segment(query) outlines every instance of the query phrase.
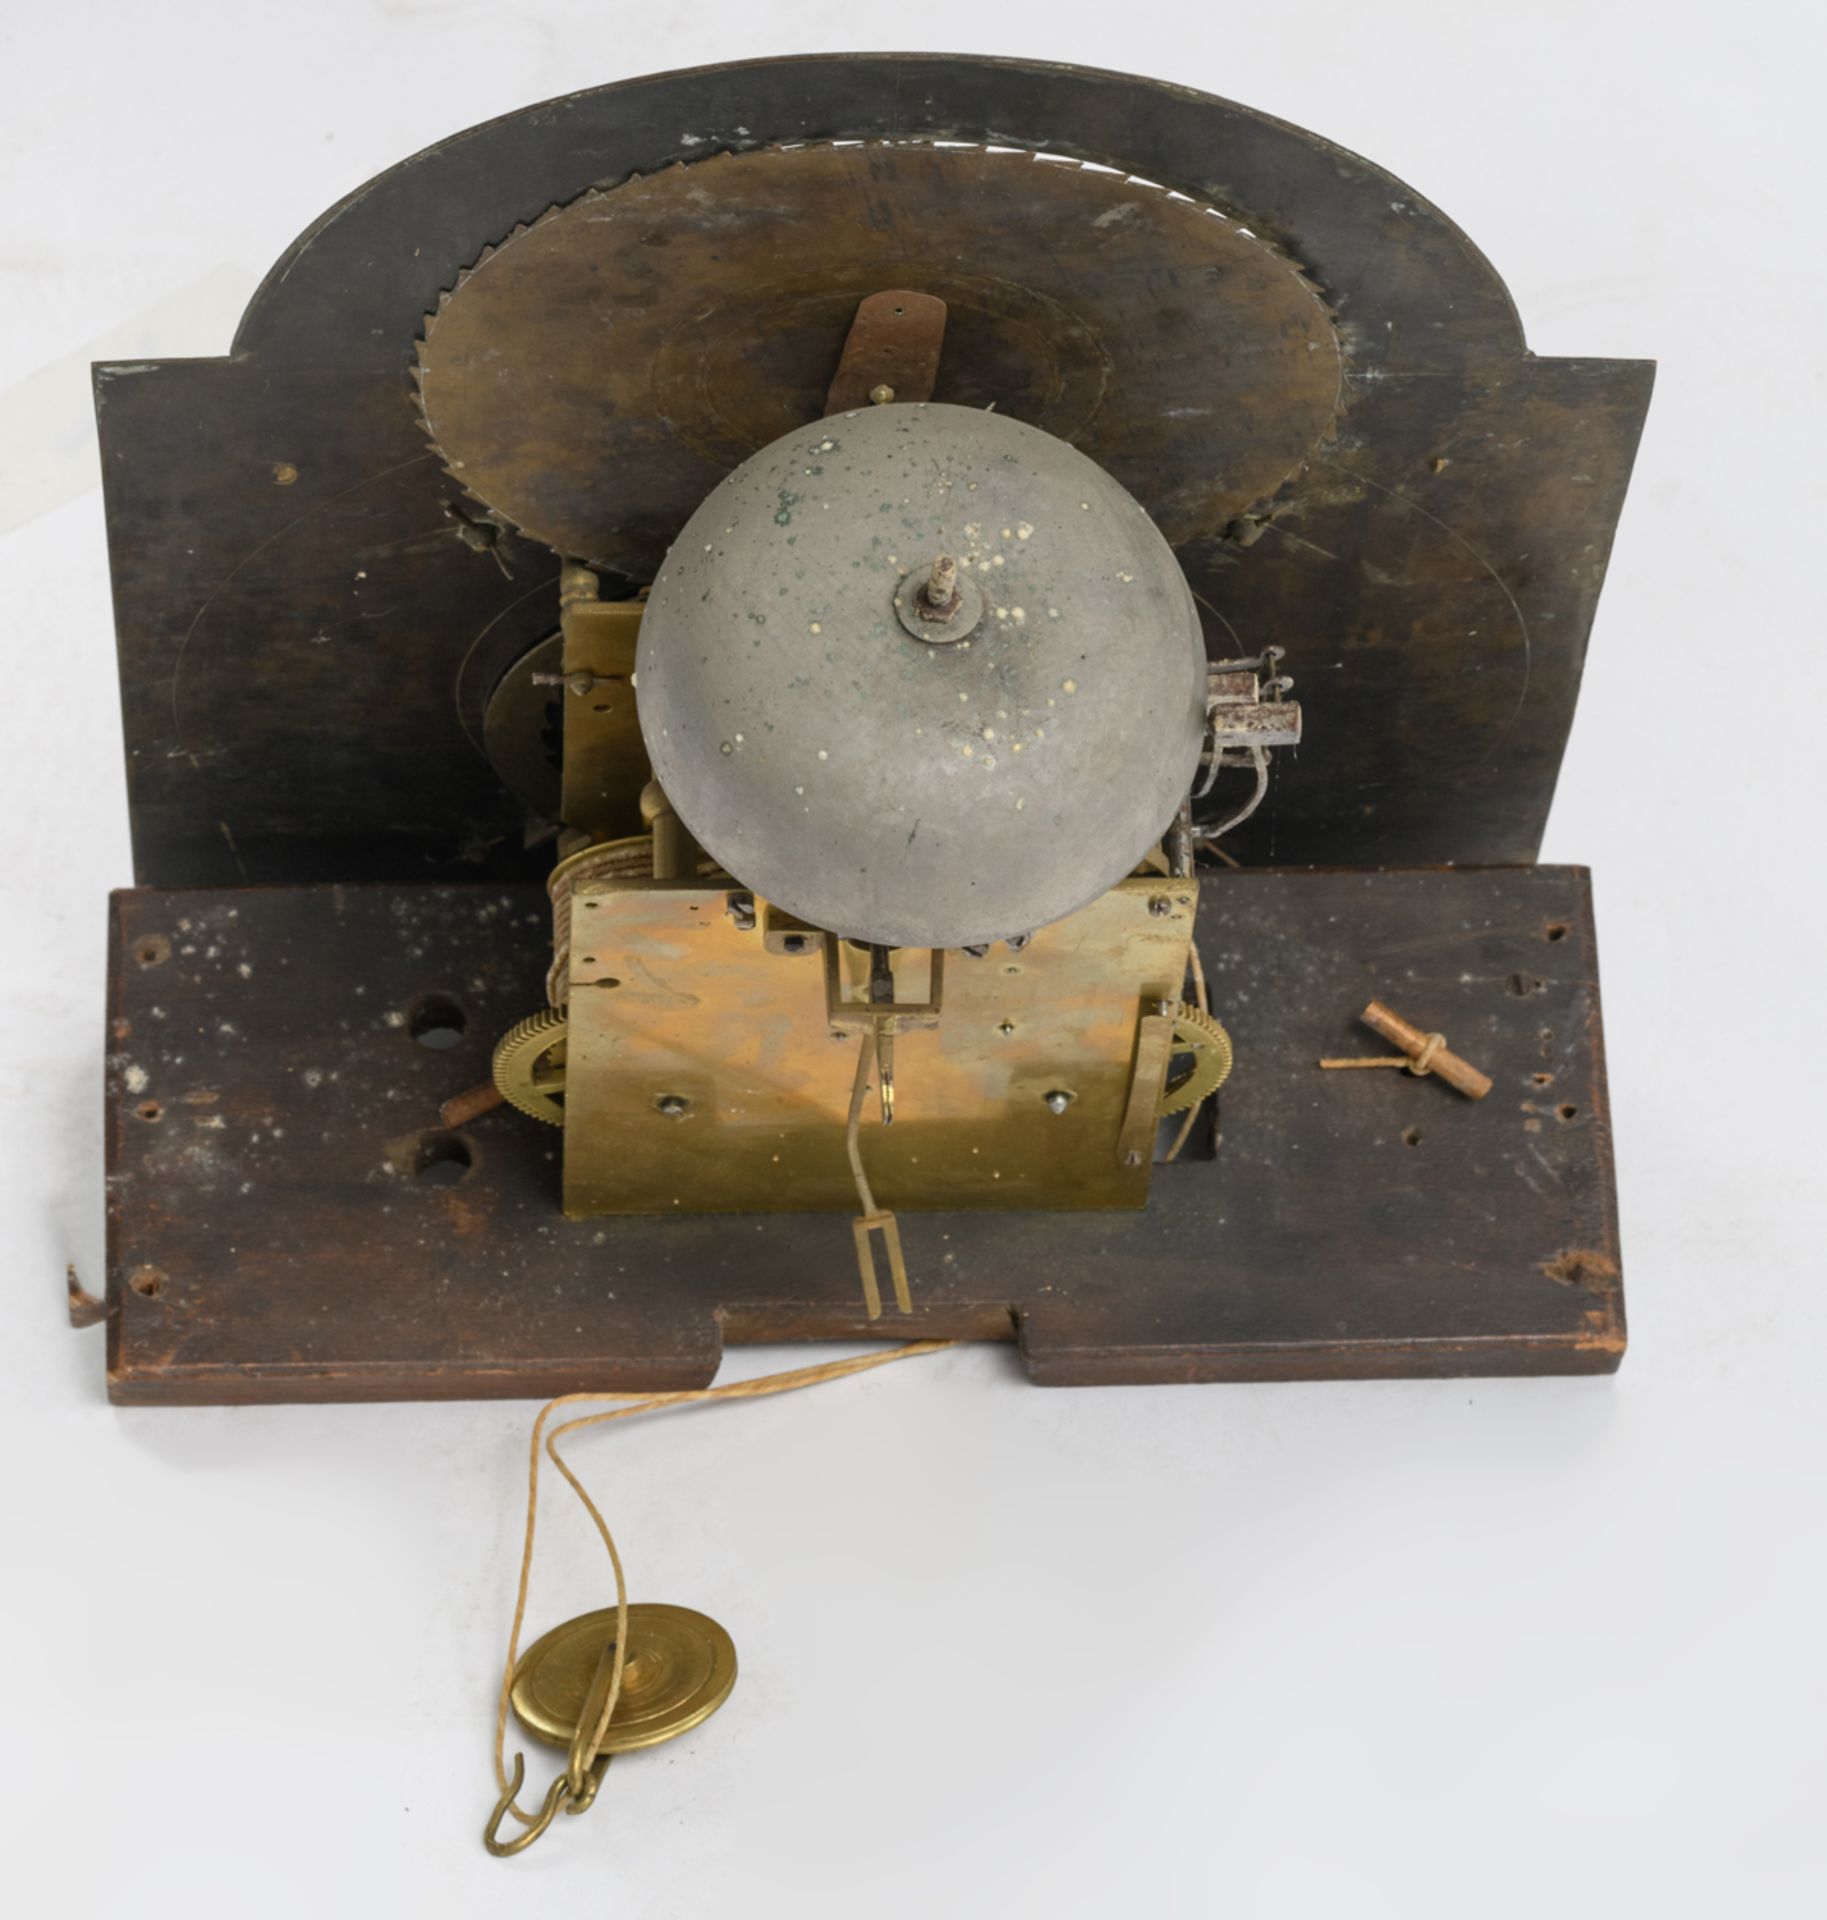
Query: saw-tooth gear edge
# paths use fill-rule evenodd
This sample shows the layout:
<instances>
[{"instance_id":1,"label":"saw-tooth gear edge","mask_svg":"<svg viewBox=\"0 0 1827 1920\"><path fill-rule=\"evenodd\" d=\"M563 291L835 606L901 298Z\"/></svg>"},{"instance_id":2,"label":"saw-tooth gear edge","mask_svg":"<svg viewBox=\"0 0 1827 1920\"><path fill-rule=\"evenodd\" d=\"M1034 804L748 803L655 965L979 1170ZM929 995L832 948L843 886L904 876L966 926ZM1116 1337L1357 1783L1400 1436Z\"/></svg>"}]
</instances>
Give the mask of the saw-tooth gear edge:
<instances>
[{"instance_id":1,"label":"saw-tooth gear edge","mask_svg":"<svg viewBox=\"0 0 1827 1920\"><path fill-rule=\"evenodd\" d=\"M480 520L505 535L539 540L505 507L477 492L464 477L465 462L446 449L430 416L425 388L432 339L442 315L492 260L549 223L654 176L689 168L694 174L723 162L767 152L790 153L837 143L815 141L747 148L721 147L693 157L671 161L646 173L634 169L617 181L590 185L568 199L557 201L484 246L470 264L459 268L450 284L438 290L430 308L423 314L409 369L411 411L417 427L443 471L467 504L466 518ZM1125 184L1178 200L1192 200L1206 212L1244 234L1292 276L1316 302L1334 329L1339 323L1335 293L1321 284L1320 277L1287 251L1276 238L1246 223L1251 217L1241 209L1192 196L1129 176ZM1270 519L1299 472L1299 468L1229 524ZM1026 155L1031 162L1099 173L1111 170L1069 156L1036 150ZM1015 148L970 147L970 154L1020 157ZM930 148L933 140L917 139L883 140L883 145ZM600 571L618 571L612 560L594 560ZM1337 430L1336 416L1327 437Z\"/></svg>"},{"instance_id":2,"label":"saw-tooth gear edge","mask_svg":"<svg viewBox=\"0 0 1827 1920\"><path fill-rule=\"evenodd\" d=\"M1191 1064L1176 1077L1171 1074L1164 1084L1157 1108L1157 1117L1166 1118L1195 1106L1222 1086L1233 1068L1233 1046L1225 1029L1213 1016L1182 1002L1174 1013L1173 1056L1192 1054Z\"/></svg>"},{"instance_id":3,"label":"saw-tooth gear edge","mask_svg":"<svg viewBox=\"0 0 1827 1920\"><path fill-rule=\"evenodd\" d=\"M492 1070L494 1083L504 1099L529 1116L553 1125L563 1125L564 1064L562 1050L567 1035L567 1017L563 1009L544 1009L521 1020L502 1037L494 1050Z\"/></svg>"}]
</instances>

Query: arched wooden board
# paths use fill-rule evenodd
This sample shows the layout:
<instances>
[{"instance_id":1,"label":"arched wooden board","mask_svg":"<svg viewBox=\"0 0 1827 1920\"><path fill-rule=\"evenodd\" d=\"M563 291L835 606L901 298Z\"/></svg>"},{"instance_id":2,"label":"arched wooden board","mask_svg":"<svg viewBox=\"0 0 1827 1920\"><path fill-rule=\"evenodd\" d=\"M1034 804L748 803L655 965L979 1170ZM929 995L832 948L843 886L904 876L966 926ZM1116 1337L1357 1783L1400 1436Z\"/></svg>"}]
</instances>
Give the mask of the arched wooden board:
<instances>
[{"instance_id":1,"label":"arched wooden board","mask_svg":"<svg viewBox=\"0 0 1827 1920\"><path fill-rule=\"evenodd\" d=\"M418 426L410 376L423 317L463 269L519 225L594 188L727 149L880 137L968 141L1087 159L1214 206L1298 264L1338 320L1346 391L1342 427L1264 509L1182 549L1216 653L1286 645L1307 717L1307 742L1237 846L1249 862L1468 863L1532 858L1547 814L1600 584L1651 382L1646 363L1533 359L1499 279L1453 223L1383 170L1272 118L1168 84L1038 63L931 56L846 55L752 63L626 82L520 112L437 145L378 178L325 215L280 260L254 299L228 358L98 368L97 385L137 868L144 882L185 885L538 874L549 856L523 846L524 813L481 756L481 709L505 666L552 629L556 565L546 547L491 528L441 469Z\"/></svg>"}]
</instances>

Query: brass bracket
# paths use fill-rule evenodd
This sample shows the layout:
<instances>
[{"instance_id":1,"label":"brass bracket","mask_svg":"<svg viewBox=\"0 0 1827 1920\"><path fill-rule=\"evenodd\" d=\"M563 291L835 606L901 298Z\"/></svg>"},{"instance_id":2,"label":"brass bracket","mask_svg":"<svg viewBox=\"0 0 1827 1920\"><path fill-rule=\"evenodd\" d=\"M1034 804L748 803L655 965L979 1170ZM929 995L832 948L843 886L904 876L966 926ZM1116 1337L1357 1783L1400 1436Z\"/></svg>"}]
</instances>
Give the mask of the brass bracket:
<instances>
[{"instance_id":1,"label":"brass bracket","mask_svg":"<svg viewBox=\"0 0 1827 1920\"><path fill-rule=\"evenodd\" d=\"M844 995L841 968L841 945L838 935L824 934L824 975L827 1018L835 1031L853 1031L874 1026L889 1018L900 1023L936 1024L942 1011L944 950L930 949L930 972L926 1000L919 1002L873 1002L866 999L850 999Z\"/></svg>"},{"instance_id":2,"label":"brass bracket","mask_svg":"<svg viewBox=\"0 0 1827 1920\"><path fill-rule=\"evenodd\" d=\"M873 403L930 401L937 376L947 317L946 302L933 295L908 289L890 289L865 297L859 304L823 408L827 417Z\"/></svg>"},{"instance_id":3,"label":"brass bracket","mask_svg":"<svg viewBox=\"0 0 1827 1920\"><path fill-rule=\"evenodd\" d=\"M1170 1001L1157 1001L1140 1017L1130 1088L1116 1144L1117 1165L1130 1170L1144 1165L1152 1158L1162 1085L1172 1056L1176 1008Z\"/></svg>"},{"instance_id":4,"label":"brass bracket","mask_svg":"<svg viewBox=\"0 0 1827 1920\"><path fill-rule=\"evenodd\" d=\"M897 1308L904 1313L911 1312L911 1297L895 1215L888 1211L876 1211L858 1216L852 1223L867 1316L872 1321L880 1318L883 1309L870 1233L879 1231L883 1238Z\"/></svg>"}]
</instances>

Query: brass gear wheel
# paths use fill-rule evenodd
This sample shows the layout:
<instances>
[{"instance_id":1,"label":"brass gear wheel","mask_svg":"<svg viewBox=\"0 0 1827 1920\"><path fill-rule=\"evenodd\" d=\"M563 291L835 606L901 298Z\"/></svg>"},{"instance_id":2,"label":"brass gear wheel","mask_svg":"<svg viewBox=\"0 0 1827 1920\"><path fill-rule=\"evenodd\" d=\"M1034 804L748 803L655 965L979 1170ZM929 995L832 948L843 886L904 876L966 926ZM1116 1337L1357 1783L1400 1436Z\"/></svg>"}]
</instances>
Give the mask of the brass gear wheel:
<instances>
[{"instance_id":1,"label":"brass gear wheel","mask_svg":"<svg viewBox=\"0 0 1827 1920\"><path fill-rule=\"evenodd\" d=\"M1074 444L1142 502L1173 546L1221 530L1274 499L1337 427L1345 367L1337 317L1303 268L1241 220L1186 194L1058 155L899 141L755 147L671 163L554 205L484 249L426 314L413 368L416 415L443 468L487 522L635 582L653 580L685 521L733 468L775 439L821 418L828 382L863 296L911 285L947 301L951 319L938 399L999 412ZM782 218L821 243L782 269ZM960 205L971 208L971 247L952 244Z\"/></svg>"},{"instance_id":2,"label":"brass gear wheel","mask_svg":"<svg viewBox=\"0 0 1827 1920\"><path fill-rule=\"evenodd\" d=\"M563 1094L565 1081L564 1054L568 1020L563 1009L545 1009L520 1021L503 1036L494 1050L492 1071L495 1085L505 1100L535 1119L561 1127L564 1122Z\"/></svg>"},{"instance_id":3,"label":"brass gear wheel","mask_svg":"<svg viewBox=\"0 0 1827 1920\"><path fill-rule=\"evenodd\" d=\"M1213 1016L1182 1002L1175 1011L1172 1056L1191 1054L1191 1064L1175 1076L1170 1069L1157 1106L1157 1116L1163 1119L1193 1107L1222 1086L1233 1068L1233 1046L1225 1029Z\"/></svg>"}]
</instances>

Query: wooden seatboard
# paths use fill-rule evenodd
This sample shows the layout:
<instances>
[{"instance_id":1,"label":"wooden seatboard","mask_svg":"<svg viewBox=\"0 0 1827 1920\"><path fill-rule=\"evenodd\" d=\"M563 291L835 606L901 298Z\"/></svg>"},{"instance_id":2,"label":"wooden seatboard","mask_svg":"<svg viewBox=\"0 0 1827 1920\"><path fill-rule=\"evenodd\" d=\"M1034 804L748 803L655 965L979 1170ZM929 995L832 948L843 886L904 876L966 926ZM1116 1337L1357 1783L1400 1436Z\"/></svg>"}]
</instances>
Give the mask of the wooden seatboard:
<instances>
[{"instance_id":1,"label":"wooden seatboard","mask_svg":"<svg viewBox=\"0 0 1827 1920\"><path fill-rule=\"evenodd\" d=\"M1238 1048L1216 1156L1157 1168L1144 1212L909 1214L901 1222L916 1311L865 1322L848 1219L840 1213L564 1219L558 1132L504 1109L451 1136L437 1126L440 1102L485 1077L494 1038L539 999L550 927L540 888L377 886L126 892L114 896L108 1088L110 1393L128 1403L544 1396L561 1390L671 1388L709 1381L726 1342L938 1335L1017 1339L1032 1378L1050 1384L1606 1372L1619 1364L1625 1333L1593 926L1584 870L1229 871L1203 879L1198 937L1217 1011ZM1482 1103L1400 1072L1322 1073L1317 1058L1384 1048L1355 1018L1372 996L1433 1031L1497 1082ZM428 995L455 1001L465 1025L453 1048L418 1044Z\"/></svg>"}]
</instances>

